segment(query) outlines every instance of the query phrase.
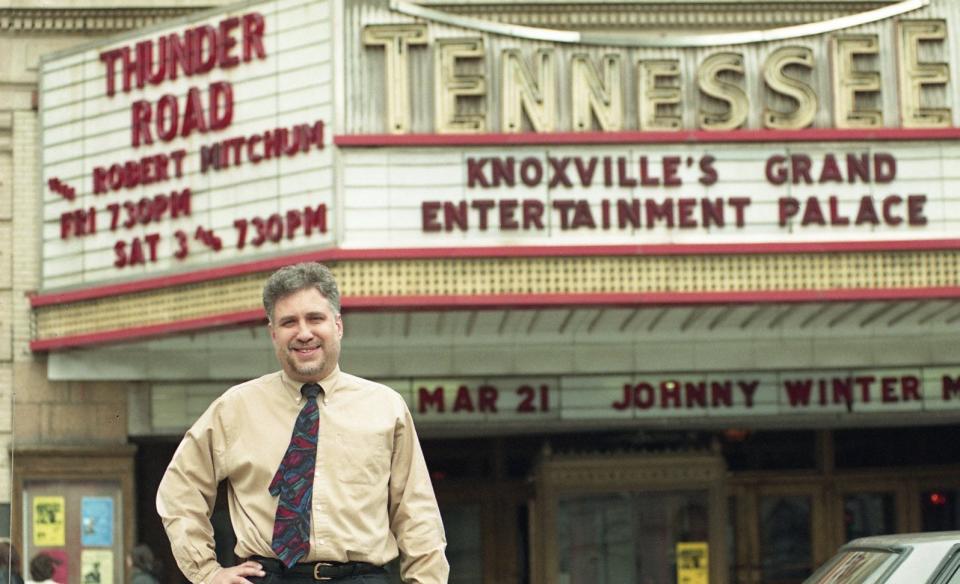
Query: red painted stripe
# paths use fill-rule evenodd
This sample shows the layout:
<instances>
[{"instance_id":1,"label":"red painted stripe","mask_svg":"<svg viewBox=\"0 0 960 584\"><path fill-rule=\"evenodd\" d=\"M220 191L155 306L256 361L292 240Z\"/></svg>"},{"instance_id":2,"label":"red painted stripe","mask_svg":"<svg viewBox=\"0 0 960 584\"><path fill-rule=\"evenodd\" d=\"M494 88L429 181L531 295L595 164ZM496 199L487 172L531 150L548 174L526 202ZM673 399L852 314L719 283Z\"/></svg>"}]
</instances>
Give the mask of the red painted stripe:
<instances>
[{"instance_id":1,"label":"red painted stripe","mask_svg":"<svg viewBox=\"0 0 960 584\"><path fill-rule=\"evenodd\" d=\"M817 291L800 290L790 291L709 292L683 293L673 292L639 293L530 294L518 294L446 296L364 297L344 298L342 304L345 309L368 311L380 309L421 309L452 310L482 308L497 308L501 309L569 306L597 306L678 305L776 303L822 302L861 300L902 300L948 298L960 298L960 286L954 287L885 289L837 289Z\"/></svg>"},{"instance_id":2,"label":"red painted stripe","mask_svg":"<svg viewBox=\"0 0 960 584\"><path fill-rule=\"evenodd\" d=\"M340 135L333 137L334 144L341 147L446 146L498 146L521 145L693 143L796 142L889 141L948 140L960 139L960 128L898 128L854 129L812 128L797 130L665 131L650 132L634 131L612 132L568 132L508 134L504 133L469 134L405 134L401 135L385 134Z\"/></svg>"},{"instance_id":3,"label":"red painted stripe","mask_svg":"<svg viewBox=\"0 0 960 584\"><path fill-rule=\"evenodd\" d=\"M796 291L689 293L556 294L551 295L523 294L446 296L368 297L343 298L343 309L357 311L408 310L519 309L592 306L686 305L771 303L825 302L868 300L907 300L943 298L947 299L960 298L960 287L935 288L865 289L810 291ZM262 310L251 310L158 325L138 327L32 341L29 347L35 352L108 343L182 332L264 321Z\"/></svg>"},{"instance_id":4,"label":"red painted stripe","mask_svg":"<svg viewBox=\"0 0 960 584\"><path fill-rule=\"evenodd\" d=\"M610 245L586 246L521 246L430 248L350 249L328 249L266 259L128 282L60 292L41 293L30 296L30 303L34 308L165 288L238 276L276 269L282 266L304 261L363 261L417 259L578 257L701 255L733 254L737 255L885 251L923 251L960 249L960 239L928 240L758 243L700 244Z\"/></svg>"}]
</instances>

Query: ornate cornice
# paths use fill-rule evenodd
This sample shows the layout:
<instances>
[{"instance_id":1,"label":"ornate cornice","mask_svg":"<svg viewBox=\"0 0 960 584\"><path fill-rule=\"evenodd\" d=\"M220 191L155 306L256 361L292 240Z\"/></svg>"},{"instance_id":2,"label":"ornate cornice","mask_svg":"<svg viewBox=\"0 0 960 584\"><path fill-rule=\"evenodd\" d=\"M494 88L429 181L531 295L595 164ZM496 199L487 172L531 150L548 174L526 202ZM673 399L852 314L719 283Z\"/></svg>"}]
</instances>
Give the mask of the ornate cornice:
<instances>
[{"instance_id":1,"label":"ornate cornice","mask_svg":"<svg viewBox=\"0 0 960 584\"><path fill-rule=\"evenodd\" d=\"M209 7L202 5L194 7L179 7L159 8L155 7L108 9L82 9L34 8L0 8L0 31L14 33L104 33L124 31L150 26L165 21L191 14Z\"/></svg>"},{"instance_id":2,"label":"ornate cornice","mask_svg":"<svg viewBox=\"0 0 960 584\"><path fill-rule=\"evenodd\" d=\"M720 1L696 2L650 2L589 3L589 10L585 10L583 3L564 2L547 5L535 2L509 3L464 3L422 2L427 6L453 14L478 17L493 21L527 26L557 29L598 30L639 29L696 30L708 29L739 30L746 28L787 26L840 17L893 4L892 0L862 1L841 0L836 2L792 2L787 9L779 2L751 2L733 3ZM0 8L0 31L16 32L69 33L112 32L141 28L210 8L207 4L193 7L129 7L113 9L95 8Z\"/></svg>"},{"instance_id":3,"label":"ornate cornice","mask_svg":"<svg viewBox=\"0 0 960 584\"><path fill-rule=\"evenodd\" d=\"M482 18L495 22L562 30L642 30L647 29L670 30L741 30L749 28L767 28L796 25L842 17L893 4L891 0L871 2L856 1L820 2L797 2L785 7L783 3L769 2L670 2L644 3L630 2L591 4L587 10L582 3L562 3L546 5L526 2L503 4L421 3L431 8L452 14Z\"/></svg>"},{"instance_id":4,"label":"ornate cornice","mask_svg":"<svg viewBox=\"0 0 960 584\"><path fill-rule=\"evenodd\" d=\"M726 471L723 459L718 453L696 450L684 452L603 455L587 456L550 456L545 458L538 467L538 479L556 490L592 488L599 489L643 485L648 488L682 483L692 487L700 485L711 485L723 478Z\"/></svg>"}]
</instances>

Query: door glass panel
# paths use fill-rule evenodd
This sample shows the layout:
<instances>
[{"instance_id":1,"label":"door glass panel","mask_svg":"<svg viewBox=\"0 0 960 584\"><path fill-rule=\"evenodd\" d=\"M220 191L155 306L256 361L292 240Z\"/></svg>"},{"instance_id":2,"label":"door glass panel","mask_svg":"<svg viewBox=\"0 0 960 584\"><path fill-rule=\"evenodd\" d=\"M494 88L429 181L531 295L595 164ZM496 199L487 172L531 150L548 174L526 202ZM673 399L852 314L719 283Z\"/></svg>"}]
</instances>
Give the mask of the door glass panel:
<instances>
[{"instance_id":1,"label":"door glass panel","mask_svg":"<svg viewBox=\"0 0 960 584\"><path fill-rule=\"evenodd\" d=\"M861 537L891 533L896 532L895 519L895 497L893 493L852 493L844 496L844 520L846 541Z\"/></svg>"},{"instance_id":2,"label":"door glass panel","mask_svg":"<svg viewBox=\"0 0 960 584\"><path fill-rule=\"evenodd\" d=\"M946 531L960 529L960 506L958 506L958 497L960 497L960 489L936 489L923 492L921 496L921 515L923 531Z\"/></svg>"},{"instance_id":3,"label":"door glass panel","mask_svg":"<svg viewBox=\"0 0 960 584\"><path fill-rule=\"evenodd\" d=\"M481 504L443 504L440 509L447 541L446 556L450 566L449 584L483 584L482 559ZM400 575L400 559L396 558L387 565L391 584L403 584Z\"/></svg>"},{"instance_id":4,"label":"door glass panel","mask_svg":"<svg viewBox=\"0 0 960 584\"><path fill-rule=\"evenodd\" d=\"M800 584L813 570L812 554L811 525L812 504L809 496L761 496L760 501L760 553L763 584Z\"/></svg>"},{"instance_id":5,"label":"door glass panel","mask_svg":"<svg viewBox=\"0 0 960 584\"><path fill-rule=\"evenodd\" d=\"M561 499L559 504L557 541L559 584L637 584L677 582L675 545L680 542L706 542L708 521L707 492L696 491L663 493L635 492Z\"/></svg>"},{"instance_id":6,"label":"door glass panel","mask_svg":"<svg viewBox=\"0 0 960 584\"><path fill-rule=\"evenodd\" d=\"M462 505L445 505L442 511L443 520L447 542L446 554L451 567L449 584L482 584L482 556L481 506L477 504L464 504Z\"/></svg>"}]
</instances>

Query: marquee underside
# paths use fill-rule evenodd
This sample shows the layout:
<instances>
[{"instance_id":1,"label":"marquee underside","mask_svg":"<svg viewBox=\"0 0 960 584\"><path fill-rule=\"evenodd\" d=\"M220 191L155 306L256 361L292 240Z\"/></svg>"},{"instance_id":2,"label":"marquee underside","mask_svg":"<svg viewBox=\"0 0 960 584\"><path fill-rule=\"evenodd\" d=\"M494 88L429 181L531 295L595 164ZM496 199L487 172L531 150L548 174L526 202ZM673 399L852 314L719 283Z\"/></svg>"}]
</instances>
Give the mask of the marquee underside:
<instances>
[{"instance_id":1,"label":"marquee underside","mask_svg":"<svg viewBox=\"0 0 960 584\"><path fill-rule=\"evenodd\" d=\"M318 253L317 258L330 264L340 283L345 313L391 310L407 311L496 310L567 307L577 310L658 306L693 307L782 304L868 300L908 303L960 298L960 251L947 249L886 251L675 255L612 255L545 257L396 258L331 260ZM163 279L137 290L102 288L98 294L49 294L35 299L35 350L56 350L262 321L261 286L274 267L266 269L252 266L249 271L218 277L212 271L208 280L182 278L183 282L165 286Z\"/></svg>"}]
</instances>

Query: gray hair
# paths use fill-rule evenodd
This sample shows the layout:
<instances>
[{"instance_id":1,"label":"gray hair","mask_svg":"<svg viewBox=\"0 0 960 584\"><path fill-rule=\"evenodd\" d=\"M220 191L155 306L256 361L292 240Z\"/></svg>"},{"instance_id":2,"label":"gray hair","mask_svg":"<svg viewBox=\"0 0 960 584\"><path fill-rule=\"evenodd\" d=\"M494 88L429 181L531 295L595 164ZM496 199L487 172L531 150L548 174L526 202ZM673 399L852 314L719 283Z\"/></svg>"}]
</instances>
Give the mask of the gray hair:
<instances>
[{"instance_id":1,"label":"gray hair","mask_svg":"<svg viewBox=\"0 0 960 584\"><path fill-rule=\"evenodd\" d=\"M328 300L334 313L340 314L340 293L335 279L329 268L317 262L306 262L282 267L272 274L265 284L263 290L263 305L269 322L273 322L273 314L276 303L281 299L300 290L314 288Z\"/></svg>"}]
</instances>

